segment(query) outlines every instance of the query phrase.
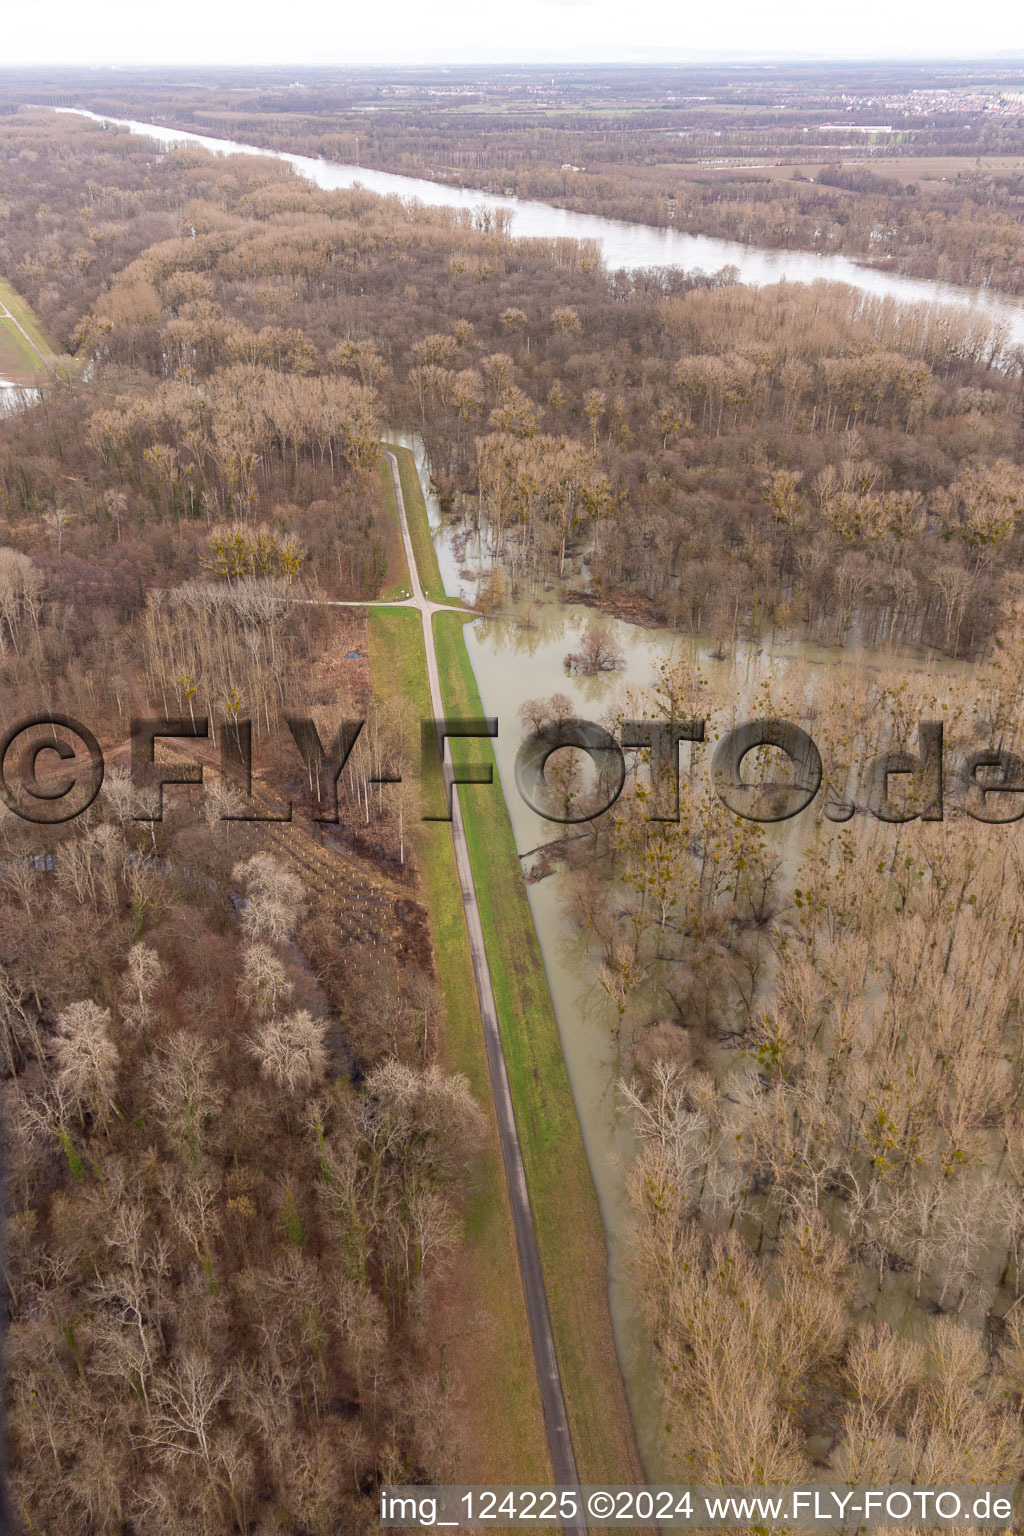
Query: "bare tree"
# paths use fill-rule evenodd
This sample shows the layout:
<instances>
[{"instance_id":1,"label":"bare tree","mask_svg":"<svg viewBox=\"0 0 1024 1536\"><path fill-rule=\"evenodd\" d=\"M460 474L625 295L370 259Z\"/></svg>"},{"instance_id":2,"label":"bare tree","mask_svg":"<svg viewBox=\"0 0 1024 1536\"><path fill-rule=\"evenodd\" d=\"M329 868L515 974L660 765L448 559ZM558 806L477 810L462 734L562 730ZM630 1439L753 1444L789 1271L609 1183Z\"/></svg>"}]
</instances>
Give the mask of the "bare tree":
<instances>
[{"instance_id":1,"label":"bare tree","mask_svg":"<svg viewBox=\"0 0 1024 1536\"><path fill-rule=\"evenodd\" d=\"M282 942L289 938L295 926L303 893L301 881L270 854L259 853L235 866L233 872L235 878L247 885L247 897L241 913L242 929L251 941Z\"/></svg>"},{"instance_id":2,"label":"bare tree","mask_svg":"<svg viewBox=\"0 0 1024 1536\"><path fill-rule=\"evenodd\" d=\"M59 1014L57 1020L58 1039L57 1052L58 1069L56 1083L58 1090L77 1110L83 1126L87 1109L95 1112L101 1124L106 1124L114 1108L113 1095L119 1064L119 1053L109 1033L110 1012L89 1000L83 1000L68 1007Z\"/></svg>"},{"instance_id":3,"label":"bare tree","mask_svg":"<svg viewBox=\"0 0 1024 1536\"><path fill-rule=\"evenodd\" d=\"M216 1371L211 1361L194 1349L183 1351L155 1381L152 1390L152 1410L145 1437L150 1447L162 1457L174 1463L190 1457L199 1458L210 1470L214 1459L214 1427L218 1407L227 1389L227 1378Z\"/></svg>"},{"instance_id":4,"label":"bare tree","mask_svg":"<svg viewBox=\"0 0 1024 1536\"><path fill-rule=\"evenodd\" d=\"M326 1021L314 1018L307 1010L300 1010L281 1018L271 1018L261 1025L250 1043L250 1050L259 1064L261 1072L277 1085L292 1093L308 1090L325 1076L327 1057L325 1042Z\"/></svg>"},{"instance_id":5,"label":"bare tree","mask_svg":"<svg viewBox=\"0 0 1024 1536\"><path fill-rule=\"evenodd\" d=\"M128 1029L145 1037L147 1030L153 994L165 974L165 968L155 950L140 942L132 945L120 986L122 996L121 1019Z\"/></svg>"}]
</instances>

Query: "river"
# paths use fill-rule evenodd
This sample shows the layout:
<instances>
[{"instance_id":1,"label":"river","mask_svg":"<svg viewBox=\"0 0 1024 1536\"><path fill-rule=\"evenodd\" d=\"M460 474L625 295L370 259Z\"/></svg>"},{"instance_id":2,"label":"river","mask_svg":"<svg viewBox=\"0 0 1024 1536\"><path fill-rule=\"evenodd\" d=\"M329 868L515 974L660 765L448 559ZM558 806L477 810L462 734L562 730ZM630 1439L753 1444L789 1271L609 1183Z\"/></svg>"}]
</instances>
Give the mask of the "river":
<instances>
[{"instance_id":1,"label":"river","mask_svg":"<svg viewBox=\"0 0 1024 1536\"><path fill-rule=\"evenodd\" d=\"M524 238L563 238L596 241L608 269L674 267L715 272L726 266L736 267L739 280L758 287L784 280L803 282L826 280L846 283L872 296L888 296L900 301L967 308L992 325L1004 326L1007 343L1024 343L1024 302L983 290L906 277L879 268L864 266L842 256L790 250L771 250L738 242L691 234L676 228L658 228L557 208L543 202L517 199L352 165L258 147L129 119L106 117L78 108L57 108L96 121L113 123L166 144L196 143L216 154L250 154L282 160L322 189L344 189L359 185L376 194L413 199L430 206L510 211L514 215L511 234Z\"/></svg>"}]
</instances>

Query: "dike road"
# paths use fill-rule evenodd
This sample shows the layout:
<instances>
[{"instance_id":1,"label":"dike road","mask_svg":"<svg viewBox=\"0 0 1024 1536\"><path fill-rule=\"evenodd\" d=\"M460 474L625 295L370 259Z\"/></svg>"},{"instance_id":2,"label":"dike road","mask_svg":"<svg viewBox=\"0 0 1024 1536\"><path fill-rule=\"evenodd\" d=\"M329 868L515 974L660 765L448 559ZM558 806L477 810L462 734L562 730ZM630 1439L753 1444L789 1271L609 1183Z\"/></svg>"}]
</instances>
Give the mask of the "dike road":
<instances>
[{"instance_id":1,"label":"dike road","mask_svg":"<svg viewBox=\"0 0 1024 1536\"><path fill-rule=\"evenodd\" d=\"M555 1483L564 1487L578 1487L579 1480L569 1426L510 1088L496 1005L457 788L452 785L452 829L455 857L485 1038L485 1043L534 1354ZM438 721L445 716L432 624L433 613L451 606L426 599L422 588L408 524L396 455L385 449L390 465L413 597L388 606L414 607L420 613L432 711ZM587 1536L586 1524L562 1526L569 1536Z\"/></svg>"}]
</instances>

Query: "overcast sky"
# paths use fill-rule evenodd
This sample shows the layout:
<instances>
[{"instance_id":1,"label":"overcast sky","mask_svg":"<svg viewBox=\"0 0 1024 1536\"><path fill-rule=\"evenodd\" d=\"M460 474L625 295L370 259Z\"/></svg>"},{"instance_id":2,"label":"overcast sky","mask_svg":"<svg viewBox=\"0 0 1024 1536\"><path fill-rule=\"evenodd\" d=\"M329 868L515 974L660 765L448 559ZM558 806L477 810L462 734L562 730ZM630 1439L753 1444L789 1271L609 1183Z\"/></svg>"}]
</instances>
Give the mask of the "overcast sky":
<instances>
[{"instance_id":1,"label":"overcast sky","mask_svg":"<svg viewBox=\"0 0 1024 1536\"><path fill-rule=\"evenodd\" d=\"M848 57L993 56L1024 51L1024 6L999 0L971 6L960 0L733 0L718 4L680 0L517 0L513 6L488 0L387 0L374 6L347 0L172 0L0 0L0 58L5 63L168 63L305 64L415 62L680 59L728 55Z\"/></svg>"}]
</instances>

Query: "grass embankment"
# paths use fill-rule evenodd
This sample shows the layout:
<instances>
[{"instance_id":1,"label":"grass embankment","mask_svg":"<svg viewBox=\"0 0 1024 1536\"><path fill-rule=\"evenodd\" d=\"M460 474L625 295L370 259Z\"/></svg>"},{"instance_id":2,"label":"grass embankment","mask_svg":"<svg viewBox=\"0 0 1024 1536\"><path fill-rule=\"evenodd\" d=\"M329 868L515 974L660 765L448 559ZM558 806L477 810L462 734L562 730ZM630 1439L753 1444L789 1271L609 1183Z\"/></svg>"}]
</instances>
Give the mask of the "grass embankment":
<instances>
[{"instance_id":1,"label":"grass embankment","mask_svg":"<svg viewBox=\"0 0 1024 1536\"><path fill-rule=\"evenodd\" d=\"M479 1168L479 1178L467 1215L466 1243L459 1252L456 1302L461 1312L454 1349L468 1394L460 1417L466 1426L465 1449L456 1477L467 1482L545 1483L552 1475L508 1200L472 967L449 826L417 820L410 829L421 880L421 893L430 917L437 971L446 1006L443 1057L447 1070L464 1072L488 1120L488 1137ZM371 609L368 614L368 639L374 688L379 698L400 697L411 705L418 720L431 718L420 617L412 610Z\"/></svg>"},{"instance_id":2,"label":"grass embankment","mask_svg":"<svg viewBox=\"0 0 1024 1536\"><path fill-rule=\"evenodd\" d=\"M0 376L17 383L30 384L45 366L43 359L51 357L55 350L31 308L4 278L0 276L0 303L8 313L0 317ZM30 338L29 342L9 316L14 317Z\"/></svg>"},{"instance_id":3,"label":"grass embankment","mask_svg":"<svg viewBox=\"0 0 1024 1536\"><path fill-rule=\"evenodd\" d=\"M461 802L498 1012L578 1468L583 1483L631 1485L644 1480L616 1352L609 1308L605 1233L562 1052L554 1010L511 825L495 766L493 787L476 786L462 791ZM479 717L484 713L463 636L463 615L437 612L433 625L446 711L454 716ZM488 740L451 741L456 766L495 760Z\"/></svg>"},{"instance_id":4,"label":"grass embankment","mask_svg":"<svg viewBox=\"0 0 1024 1536\"><path fill-rule=\"evenodd\" d=\"M380 596L383 600L399 599L411 594L411 584L400 526L391 465L389 459L382 454L378 470L381 496L389 514L386 550L387 567Z\"/></svg>"},{"instance_id":5,"label":"grass embankment","mask_svg":"<svg viewBox=\"0 0 1024 1536\"><path fill-rule=\"evenodd\" d=\"M397 457L404 502L418 571L424 594L429 600L460 605L460 599L446 595L438 563L437 554L430 532L428 516L421 484L412 451L396 444L387 444Z\"/></svg>"}]
</instances>

